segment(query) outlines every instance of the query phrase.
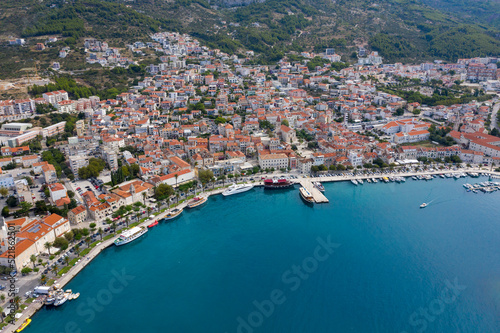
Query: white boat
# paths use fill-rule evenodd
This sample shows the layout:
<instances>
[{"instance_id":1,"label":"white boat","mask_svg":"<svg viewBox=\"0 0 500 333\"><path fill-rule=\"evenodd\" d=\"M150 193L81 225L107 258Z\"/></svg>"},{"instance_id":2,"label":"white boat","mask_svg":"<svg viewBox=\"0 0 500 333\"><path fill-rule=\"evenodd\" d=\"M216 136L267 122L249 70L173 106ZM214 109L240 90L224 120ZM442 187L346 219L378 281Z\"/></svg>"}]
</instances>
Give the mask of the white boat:
<instances>
[{"instance_id":1,"label":"white boat","mask_svg":"<svg viewBox=\"0 0 500 333\"><path fill-rule=\"evenodd\" d=\"M360 179L358 180L357 180L359 184L363 185L364 183L365 182L361 179Z\"/></svg>"},{"instance_id":2,"label":"white boat","mask_svg":"<svg viewBox=\"0 0 500 333\"><path fill-rule=\"evenodd\" d=\"M231 195L245 192L250 190L255 186L252 184L233 184L229 187L223 192L222 193L223 196L227 196Z\"/></svg>"},{"instance_id":3,"label":"white boat","mask_svg":"<svg viewBox=\"0 0 500 333\"><path fill-rule=\"evenodd\" d=\"M63 304L68 300L71 293L70 293L64 292L66 293L60 293L57 297L53 304L55 307L59 306Z\"/></svg>"},{"instance_id":4,"label":"white boat","mask_svg":"<svg viewBox=\"0 0 500 333\"><path fill-rule=\"evenodd\" d=\"M424 208L429 204L425 203L422 203L420 206L420 208Z\"/></svg>"},{"instance_id":5,"label":"white boat","mask_svg":"<svg viewBox=\"0 0 500 333\"><path fill-rule=\"evenodd\" d=\"M175 208L171 210L170 210L167 214L163 219L164 220L169 220L173 219L177 217L183 212L183 208Z\"/></svg>"},{"instance_id":6,"label":"white boat","mask_svg":"<svg viewBox=\"0 0 500 333\"><path fill-rule=\"evenodd\" d=\"M324 186L319 182L317 181L318 182L313 182L314 187L316 187L320 192L324 192L325 190Z\"/></svg>"},{"instance_id":7,"label":"white boat","mask_svg":"<svg viewBox=\"0 0 500 333\"><path fill-rule=\"evenodd\" d=\"M351 181L354 185L358 185L358 183L355 179L351 179Z\"/></svg>"},{"instance_id":8,"label":"white boat","mask_svg":"<svg viewBox=\"0 0 500 333\"><path fill-rule=\"evenodd\" d=\"M148 230L146 227L142 226L138 227L137 225L137 227L133 227L132 229L124 231L119 237L119 238L114 241L114 244L117 246L123 245L128 243L138 238L144 234L148 232Z\"/></svg>"},{"instance_id":9,"label":"white boat","mask_svg":"<svg viewBox=\"0 0 500 333\"><path fill-rule=\"evenodd\" d=\"M373 183L378 183L378 182L377 178L372 178Z\"/></svg>"},{"instance_id":10,"label":"white boat","mask_svg":"<svg viewBox=\"0 0 500 333\"><path fill-rule=\"evenodd\" d=\"M308 190L303 187L302 186L299 190L300 195L302 199L308 203L310 203L314 204L315 202L314 198L312 195Z\"/></svg>"},{"instance_id":11,"label":"white boat","mask_svg":"<svg viewBox=\"0 0 500 333\"><path fill-rule=\"evenodd\" d=\"M369 178L368 178L365 180L369 183L372 183L372 180Z\"/></svg>"}]
</instances>

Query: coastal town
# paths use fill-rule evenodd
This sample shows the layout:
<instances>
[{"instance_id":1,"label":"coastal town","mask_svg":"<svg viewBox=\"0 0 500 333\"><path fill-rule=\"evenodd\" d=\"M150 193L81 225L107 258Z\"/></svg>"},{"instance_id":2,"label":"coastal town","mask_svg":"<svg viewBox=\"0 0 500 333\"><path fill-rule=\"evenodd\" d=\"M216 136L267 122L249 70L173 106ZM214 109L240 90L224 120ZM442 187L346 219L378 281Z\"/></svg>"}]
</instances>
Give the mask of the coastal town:
<instances>
[{"instance_id":1,"label":"coastal town","mask_svg":"<svg viewBox=\"0 0 500 333\"><path fill-rule=\"evenodd\" d=\"M399 63L385 64L376 51L358 50L356 64L345 65L332 47L319 53L290 54L276 65L251 65L252 51L242 57L206 47L188 35L163 32L153 34L150 41L128 45L129 50L138 55L151 50L159 54L157 63L146 66L147 75L114 98L105 100L95 96L78 98L65 90L55 89L22 99L0 101L1 142L0 187L2 218L0 229L0 264L6 285L0 295L7 329L15 329L47 299L45 294L36 292L35 287L62 285L107 245L126 243L143 234L151 224L175 218L186 208L201 206L210 194L239 193L257 186L278 187L298 183L302 184L301 195L306 201L329 202L321 193L319 181L387 182L410 176L439 175L450 178L456 173L497 175L500 170L500 148L499 113L500 71L497 57L459 59L455 64L438 61L409 65ZM87 63L122 68L134 65L134 60L121 56L119 48L111 48L103 41L88 39L85 43ZM13 294L7 292L11 281L16 286ZM23 45L22 41L13 40L11 45ZM12 312L8 304L16 304L16 310Z\"/></svg>"}]
</instances>

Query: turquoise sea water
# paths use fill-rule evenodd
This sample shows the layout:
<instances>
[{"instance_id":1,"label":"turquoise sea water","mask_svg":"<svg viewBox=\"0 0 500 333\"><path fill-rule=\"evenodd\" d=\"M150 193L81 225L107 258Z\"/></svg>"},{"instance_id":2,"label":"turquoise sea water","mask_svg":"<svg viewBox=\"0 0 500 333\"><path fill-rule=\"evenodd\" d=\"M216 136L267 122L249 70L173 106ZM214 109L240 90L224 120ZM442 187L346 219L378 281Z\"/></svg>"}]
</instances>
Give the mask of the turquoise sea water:
<instances>
[{"instance_id":1,"label":"turquoise sea water","mask_svg":"<svg viewBox=\"0 0 500 333\"><path fill-rule=\"evenodd\" d=\"M44 309L33 317L29 333L66 332L270 332L279 333L302 332L454 332L500 332L500 193L484 194L466 193L461 184L485 179L457 179L435 179L429 182L408 180L405 184L366 184L355 187L349 182L324 184L330 204L307 206L300 199L298 189L285 191L266 191L257 188L240 195L211 197L205 206L184 213L177 220L157 226L141 239L125 246L108 248L66 287L81 293L80 298L55 309ZM426 209L419 209L419 204L435 199Z\"/></svg>"}]
</instances>

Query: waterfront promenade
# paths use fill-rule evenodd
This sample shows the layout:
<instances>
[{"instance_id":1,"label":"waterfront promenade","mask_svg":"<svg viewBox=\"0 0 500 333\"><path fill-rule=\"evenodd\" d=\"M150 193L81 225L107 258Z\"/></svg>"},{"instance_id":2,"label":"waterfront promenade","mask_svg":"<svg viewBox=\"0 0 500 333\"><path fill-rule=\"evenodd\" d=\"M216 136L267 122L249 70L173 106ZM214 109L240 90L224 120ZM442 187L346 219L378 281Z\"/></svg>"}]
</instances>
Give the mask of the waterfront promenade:
<instances>
[{"instance_id":1,"label":"waterfront promenade","mask_svg":"<svg viewBox=\"0 0 500 333\"><path fill-rule=\"evenodd\" d=\"M299 183L301 180L327 182L342 181L348 181L352 179L380 178L386 176L401 176L410 177L416 175L423 175L432 174L434 175L446 173L455 174L453 173L470 172L483 173L500 177L500 173L485 170L469 168L471 169L449 170L442 170L415 172L405 173L406 172L386 173L367 176L361 175L355 176L341 175L330 177L299 177L295 182ZM65 274L55 282L62 288L68 283L100 253L107 247L113 245L114 238L100 242L84 257L77 263ZM15 325L10 325L6 326L3 332L14 332L23 323L25 319L31 317L36 311L42 307L41 303L36 300L22 311L22 316L16 321ZM221 194L225 189L225 187L207 191L202 195L206 196ZM153 219L161 220L167 213L167 209L154 217ZM147 219L140 224L145 226L149 225L153 220ZM187 205L188 199L177 206L184 209ZM257 186L263 186L262 180L254 183ZM35 321L29 325L36 325ZM237 201L237 195L233 198ZM384 186L382 183L378 186ZM230 186L229 182L226 186Z\"/></svg>"}]
</instances>

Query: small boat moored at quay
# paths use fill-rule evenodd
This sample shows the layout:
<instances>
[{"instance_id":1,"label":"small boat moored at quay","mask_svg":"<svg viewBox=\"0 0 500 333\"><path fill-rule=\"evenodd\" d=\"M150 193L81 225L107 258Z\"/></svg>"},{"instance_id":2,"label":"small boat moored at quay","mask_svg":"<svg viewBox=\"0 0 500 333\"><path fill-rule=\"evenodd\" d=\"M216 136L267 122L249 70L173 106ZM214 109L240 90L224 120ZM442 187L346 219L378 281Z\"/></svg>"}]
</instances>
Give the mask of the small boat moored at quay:
<instances>
[{"instance_id":1,"label":"small boat moored at quay","mask_svg":"<svg viewBox=\"0 0 500 333\"><path fill-rule=\"evenodd\" d=\"M356 185L357 186L358 185L358 181L354 179L351 179L352 184Z\"/></svg>"},{"instance_id":2,"label":"small boat moored at quay","mask_svg":"<svg viewBox=\"0 0 500 333\"><path fill-rule=\"evenodd\" d=\"M308 203L314 204L315 202L314 198L310 192L306 189L303 187L302 186L299 190L300 195L302 199Z\"/></svg>"},{"instance_id":3,"label":"small boat moored at quay","mask_svg":"<svg viewBox=\"0 0 500 333\"><path fill-rule=\"evenodd\" d=\"M165 220L169 220L173 219L177 217L183 212L183 208L175 208L171 210L170 210L163 219Z\"/></svg>"},{"instance_id":4,"label":"small boat moored at quay","mask_svg":"<svg viewBox=\"0 0 500 333\"><path fill-rule=\"evenodd\" d=\"M16 331L16 332L20 332L24 330L31 322L32 320L29 318L27 318L23 323Z\"/></svg>"},{"instance_id":5,"label":"small boat moored at quay","mask_svg":"<svg viewBox=\"0 0 500 333\"><path fill-rule=\"evenodd\" d=\"M194 197L187 205L187 208L191 208L189 209L195 208L199 206L200 206L206 202L207 202L207 198L202 196L196 196L198 197Z\"/></svg>"},{"instance_id":6,"label":"small boat moored at quay","mask_svg":"<svg viewBox=\"0 0 500 333\"><path fill-rule=\"evenodd\" d=\"M114 241L114 244L117 246L123 245L128 243L138 238L144 234L147 233L148 229L146 227L142 226L136 226L129 230L124 231L119 237L119 238Z\"/></svg>"},{"instance_id":7,"label":"small boat moored at quay","mask_svg":"<svg viewBox=\"0 0 500 333\"><path fill-rule=\"evenodd\" d=\"M148 224L148 228L151 228L157 225L158 225L158 221L156 219L154 222L149 225Z\"/></svg>"},{"instance_id":8,"label":"small boat moored at quay","mask_svg":"<svg viewBox=\"0 0 500 333\"><path fill-rule=\"evenodd\" d=\"M223 196L227 196L231 195L245 192L250 190L255 186L252 184L233 184L229 187L223 192L222 193Z\"/></svg>"},{"instance_id":9,"label":"small boat moored at quay","mask_svg":"<svg viewBox=\"0 0 500 333\"><path fill-rule=\"evenodd\" d=\"M358 179L357 182L362 185L364 184L364 181L362 179Z\"/></svg>"},{"instance_id":10,"label":"small boat moored at quay","mask_svg":"<svg viewBox=\"0 0 500 333\"><path fill-rule=\"evenodd\" d=\"M313 184L320 192L324 192L325 190L324 186L319 182L313 182Z\"/></svg>"}]
</instances>

